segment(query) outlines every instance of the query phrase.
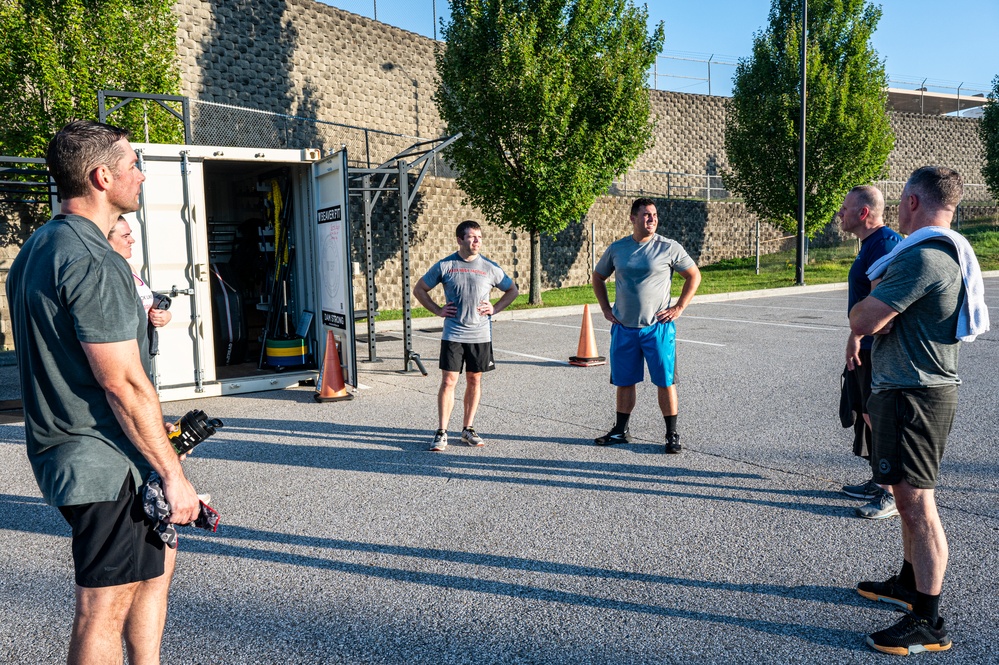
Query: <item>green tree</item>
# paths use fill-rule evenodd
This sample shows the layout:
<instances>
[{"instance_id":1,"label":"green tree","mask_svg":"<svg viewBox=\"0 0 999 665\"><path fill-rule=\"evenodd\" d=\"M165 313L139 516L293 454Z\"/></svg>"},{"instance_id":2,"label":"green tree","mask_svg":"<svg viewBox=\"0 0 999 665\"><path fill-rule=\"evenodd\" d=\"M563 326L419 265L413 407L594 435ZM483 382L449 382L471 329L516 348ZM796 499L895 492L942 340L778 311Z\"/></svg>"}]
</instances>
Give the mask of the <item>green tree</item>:
<instances>
[{"instance_id":1,"label":"green tree","mask_svg":"<svg viewBox=\"0 0 999 665\"><path fill-rule=\"evenodd\" d=\"M862 0L812 0L808 3L806 147L806 233L810 238L830 222L847 191L855 185L868 184L882 175L895 141L887 113L886 76L884 66L869 41L881 17L881 9ZM726 149L732 170L725 176L726 187L744 196L747 206L760 217L791 233L797 228L800 103L800 26L801 0L772 0L768 28L754 36L753 56L739 61L734 79L733 95L726 119Z\"/></svg>"},{"instance_id":2,"label":"green tree","mask_svg":"<svg viewBox=\"0 0 999 665\"><path fill-rule=\"evenodd\" d=\"M646 84L647 72L664 41L661 23L650 35L647 31L647 10L634 7L628 0L453 0L450 21L442 30L447 45L436 50L439 85L433 98L449 133L463 133L448 152L468 201L480 208L489 222L531 234L531 274L530 303L540 304L540 234L554 235L587 213L597 195L606 192L614 176L624 171L651 143L649 94Z\"/></svg>"},{"instance_id":3,"label":"green tree","mask_svg":"<svg viewBox=\"0 0 999 665\"><path fill-rule=\"evenodd\" d=\"M993 88L989 96L989 103L984 107L982 117L979 124L979 133L982 146L983 161L982 172L986 184L994 199L999 200L999 74L993 79Z\"/></svg>"},{"instance_id":4,"label":"green tree","mask_svg":"<svg viewBox=\"0 0 999 665\"><path fill-rule=\"evenodd\" d=\"M177 95L180 79L176 61L176 20L172 12L174 0L0 0L0 118L0 154L34 157L43 156L48 141L57 130L72 119L98 119L97 92L102 89ZM150 141L182 142L183 131L178 121L154 104L136 101L116 113L108 121L131 130L141 141L148 134Z\"/></svg>"}]
</instances>

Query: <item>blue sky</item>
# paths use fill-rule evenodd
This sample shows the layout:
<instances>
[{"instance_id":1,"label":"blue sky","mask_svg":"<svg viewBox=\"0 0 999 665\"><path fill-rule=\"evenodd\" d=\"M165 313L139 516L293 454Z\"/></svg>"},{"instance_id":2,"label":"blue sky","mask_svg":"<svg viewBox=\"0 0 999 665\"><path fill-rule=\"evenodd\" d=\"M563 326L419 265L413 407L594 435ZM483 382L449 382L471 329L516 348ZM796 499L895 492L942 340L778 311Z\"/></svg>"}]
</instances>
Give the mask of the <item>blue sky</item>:
<instances>
[{"instance_id":1,"label":"blue sky","mask_svg":"<svg viewBox=\"0 0 999 665\"><path fill-rule=\"evenodd\" d=\"M890 78L927 79L955 87L961 82L976 88L988 88L999 71L999 0L954 0L947 2L924 0L882 0L883 17L873 40L875 48L886 61L886 68ZM684 52L707 55L716 54L737 58L750 55L753 33L765 27L770 5L769 0L713 0L706 2L686 0L648 0L651 22L664 21L666 34L665 53ZM378 20L428 36L433 36L434 0L322 0L328 4L372 18L377 7ZM448 0L435 0L438 17L448 17ZM724 66L714 74L719 77L731 76ZM691 91L704 93L695 82Z\"/></svg>"}]
</instances>

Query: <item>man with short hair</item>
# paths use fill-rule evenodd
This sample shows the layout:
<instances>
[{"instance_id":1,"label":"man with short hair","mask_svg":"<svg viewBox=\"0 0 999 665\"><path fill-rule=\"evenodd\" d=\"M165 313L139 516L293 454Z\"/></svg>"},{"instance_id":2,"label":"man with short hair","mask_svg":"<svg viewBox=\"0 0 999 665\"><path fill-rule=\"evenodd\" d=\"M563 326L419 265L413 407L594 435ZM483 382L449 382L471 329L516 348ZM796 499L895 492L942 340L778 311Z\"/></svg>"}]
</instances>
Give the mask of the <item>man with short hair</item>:
<instances>
[{"instance_id":1,"label":"man with short hair","mask_svg":"<svg viewBox=\"0 0 999 665\"><path fill-rule=\"evenodd\" d=\"M474 420L480 399L482 373L495 369L491 340L491 316L503 310L518 296L518 288L497 264L481 255L482 235L480 224L468 219L456 227L458 251L434 264L414 287L413 294L422 305L435 315L444 318L439 365L442 375L438 396L438 426L429 450L436 452L444 451L448 444L447 429L454 401L454 393L459 374L465 369L466 379L461 440L469 446L480 447L485 444L474 428ZM439 283L444 286L445 305L438 305L429 292ZM490 303L489 296L494 287L504 292L495 305Z\"/></svg>"},{"instance_id":2,"label":"man with short hair","mask_svg":"<svg viewBox=\"0 0 999 665\"><path fill-rule=\"evenodd\" d=\"M143 177L125 130L89 121L75 121L60 130L49 144L47 161L61 200L61 212L30 236L11 266L7 284L26 426L27 454L45 501L58 508L72 528L72 545L76 582L76 605L68 658L69 663L122 662L122 637L131 664L158 663L175 555L151 528L138 490L151 470L159 473L174 523L190 523L199 515L199 501L167 437L158 398L148 378L146 320L127 262L109 246L106 236L120 214L136 211Z\"/></svg>"},{"instance_id":3,"label":"man with short hair","mask_svg":"<svg viewBox=\"0 0 999 665\"><path fill-rule=\"evenodd\" d=\"M848 311L871 293L871 283L866 274L873 263L890 252L903 238L884 224L883 217L885 206L882 193L875 186L855 186L847 195L838 213L842 231L856 236L861 242L861 248L848 274ZM866 459L870 466L870 419L865 405L871 392L871 348L874 337L857 335L850 332L846 347L846 389L852 397L850 406L855 413L853 455ZM849 496L869 500L869 503L857 508L857 515L869 519L884 519L899 515L891 492L877 484L873 478L859 485L844 485L842 491Z\"/></svg>"},{"instance_id":4,"label":"man with short hair","mask_svg":"<svg viewBox=\"0 0 999 665\"><path fill-rule=\"evenodd\" d=\"M959 380L957 370L960 341L970 341L988 328L988 312L985 306L982 278L975 255L967 241L949 228L964 191L959 173L944 167L924 167L915 171L905 185L899 206L899 228L908 237L867 272L874 284L871 294L849 312L853 334L876 336L872 350L873 384L868 406L872 425L872 465L876 483L891 485L901 518L904 561L900 573L883 582L860 582L856 588L863 597L903 606L912 611L890 628L869 635L866 642L879 651L901 655L922 651L943 651L952 646L938 609L948 555L948 546L935 503L934 489L938 481L940 463L956 411Z\"/></svg>"},{"instance_id":5,"label":"man with short hair","mask_svg":"<svg viewBox=\"0 0 999 665\"><path fill-rule=\"evenodd\" d=\"M657 234L658 213L654 202L646 197L633 201L630 216L633 233L609 245L592 273L592 284L595 296L606 319L612 323L610 352L610 381L616 388L616 424L607 434L595 439L597 446L630 442L629 420L637 399L637 384L644 380L644 365L647 364L651 380L658 387L658 402L666 424L665 453L678 454L682 450L676 426L678 410L675 353L675 323L695 295L701 279L697 266L680 244ZM685 279L680 296L675 304L671 304L671 279L675 271ZM606 280L615 273L616 296L613 308L609 301Z\"/></svg>"}]
</instances>

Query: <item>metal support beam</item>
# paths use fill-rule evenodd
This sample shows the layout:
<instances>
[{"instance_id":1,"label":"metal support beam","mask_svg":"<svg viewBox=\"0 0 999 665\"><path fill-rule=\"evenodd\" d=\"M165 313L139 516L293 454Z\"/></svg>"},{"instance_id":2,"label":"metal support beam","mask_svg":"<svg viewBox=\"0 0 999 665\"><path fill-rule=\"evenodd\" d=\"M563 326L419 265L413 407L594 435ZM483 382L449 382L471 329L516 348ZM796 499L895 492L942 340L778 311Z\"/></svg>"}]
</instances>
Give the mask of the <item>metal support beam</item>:
<instances>
[{"instance_id":1,"label":"metal support beam","mask_svg":"<svg viewBox=\"0 0 999 665\"><path fill-rule=\"evenodd\" d=\"M369 362L376 362L376 337L374 323L376 292L373 262L373 234L371 230L371 219L375 207L382 193L395 192L399 194L402 255L402 286L404 330L404 359L403 373L410 373L414 362L423 376L428 375L418 354L412 351L411 277L409 263L409 243L410 239L409 216L419 188L434 158L445 148L459 138L461 134L417 142L375 168L348 168L348 184L348 196L363 196L365 217L365 251L367 266L367 282L369 349ZM410 185L409 172L418 165L420 169L414 184ZM373 176L381 176L380 182L373 185ZM415 157L414 161L408 162L405 157ZM391 178L395 181L388 185Z\"/></svg>"}]
</instances>

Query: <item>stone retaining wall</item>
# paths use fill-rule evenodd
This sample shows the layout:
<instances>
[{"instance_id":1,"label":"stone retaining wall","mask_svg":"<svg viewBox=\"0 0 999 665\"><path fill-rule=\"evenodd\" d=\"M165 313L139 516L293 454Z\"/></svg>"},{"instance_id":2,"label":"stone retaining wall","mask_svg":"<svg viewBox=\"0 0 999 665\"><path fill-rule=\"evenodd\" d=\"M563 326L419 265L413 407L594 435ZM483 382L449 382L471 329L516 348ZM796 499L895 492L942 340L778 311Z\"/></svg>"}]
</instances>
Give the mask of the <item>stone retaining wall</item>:
<instances>
[{"instance_id":1,"label":"stone retaining wall","mask_svg":"<svg viewBox=\"0 0 999 665\"><path fill-rule=\"evenodd\" d=\"M178 52L182 76L182 93L195 100L225 103L420 137L438 137L445 131L431 98L436 84L433 40L311 0L177 0ZM628 178L626 196L600 196L582 224L572 224L557 237L542 241L545 287L580 285L589 281L591 249L599 256L608 243L628 233L628 209L637 189L653 193L660 207L661 233L679 240L702 265L755 252L755 218L742 204L666 197L667 188L673 196L705 196L700 176L713 187L721 187L721 175L728 166L723 142L727 98L652 90L655 145L637 159ZM957 168L969 184L982 182L977 120L895 113L890 120L898 138L887 167L886 180L904 181L913 169L932 162ZM426 178L420 190L420 207L414 217L411 270L414 282L431 263L454 250L453 228L463 218L483 218L478 211L461 203L462 193L451 178ZM375 262L380 309L401 307L401 267L396 210L391 201L377 210ZM485 226L485 252L527 288L530 258L529 237ZM0 291L0 348L9 348L9 322L4 297ZM360 242L361 213L354 211L355 261L364 262ZM0 248L0 282L17 247ZM664 182L664 177L638 174L639 170L694 174ZM364 302L364 274L354 284L359 306ZM764 242L781 236L769 225L762 225ZM393 154L399 146L387 140L378 153ZM825 242L838 241L839 233L834 228L822 235Z\"/></svg>"}]
</instances>

